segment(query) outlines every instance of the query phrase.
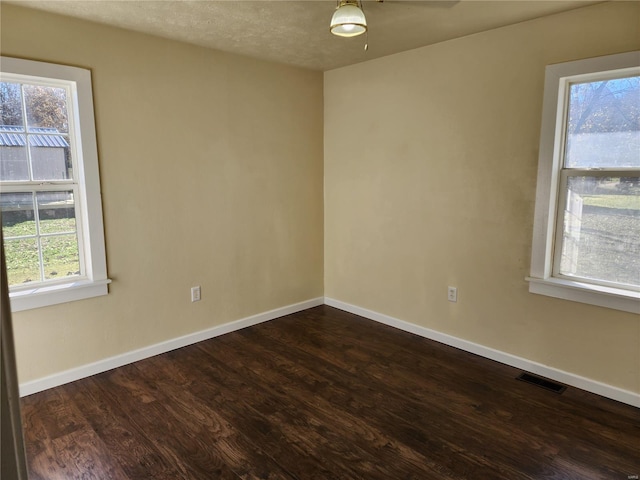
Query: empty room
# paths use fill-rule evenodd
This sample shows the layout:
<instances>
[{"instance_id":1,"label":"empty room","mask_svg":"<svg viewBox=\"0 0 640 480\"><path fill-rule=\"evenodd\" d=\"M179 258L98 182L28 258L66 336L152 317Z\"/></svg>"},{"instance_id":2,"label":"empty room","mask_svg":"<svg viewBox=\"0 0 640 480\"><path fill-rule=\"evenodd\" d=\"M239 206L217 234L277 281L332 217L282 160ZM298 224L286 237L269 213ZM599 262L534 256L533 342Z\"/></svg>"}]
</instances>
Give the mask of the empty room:
<instances>
[{"instance_id":1,"label":"empty room","mask_svg":"<svg viewBox=\"0 0 640 480\"><path fill-rule=\"evenodd\" d=\"M0 0L0 209L2 213L2 478L7 480L264 479L452 480L457 479L638 479L640 468L640 1L420 1Z\"/></svg>"}]
</instances>

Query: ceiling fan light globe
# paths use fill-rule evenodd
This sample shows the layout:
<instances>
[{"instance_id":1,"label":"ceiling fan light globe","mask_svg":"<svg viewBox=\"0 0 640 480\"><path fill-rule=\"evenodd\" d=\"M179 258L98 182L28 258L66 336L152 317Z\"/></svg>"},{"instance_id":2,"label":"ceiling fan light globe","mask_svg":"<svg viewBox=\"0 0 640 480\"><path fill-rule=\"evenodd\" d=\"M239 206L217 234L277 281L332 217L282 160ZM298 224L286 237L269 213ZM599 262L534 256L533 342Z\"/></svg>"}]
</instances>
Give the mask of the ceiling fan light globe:
<instances>
[{"instance_id":1,"label":"ceiling fan light globe","mask_svg":"<svg viewBox=\"0 0 640 480\"><path fill-rule=\"evenodd\" d=\"M355 4L346 3L348 4L342 4L333 14L330 25L330 30L332 34L344 37L353 37L365 33L367 30L367 23L363 11Z\"/></svg>"},{"instance_id":2,"label":"ceiling fan light globe","mask_svg":"<svg viewBox=\"0 0 640 480\"><path fill-rule=\"evenodd\" d=\"M344 25L338 25L332 28L330 32L337 36L346 37L352 37L360 35L366 32L366 27L359 25L349 24Z\"/></svg>"}]
</instances>

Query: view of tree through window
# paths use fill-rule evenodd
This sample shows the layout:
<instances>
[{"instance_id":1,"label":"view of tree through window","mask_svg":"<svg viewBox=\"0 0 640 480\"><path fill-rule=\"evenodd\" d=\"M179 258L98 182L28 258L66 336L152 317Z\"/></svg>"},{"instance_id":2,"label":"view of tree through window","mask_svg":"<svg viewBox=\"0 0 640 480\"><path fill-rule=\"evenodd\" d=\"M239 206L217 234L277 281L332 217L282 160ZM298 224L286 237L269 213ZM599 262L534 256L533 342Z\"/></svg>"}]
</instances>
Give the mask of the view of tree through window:
<instances>
[{"instance_id":1,"label":"view of tree through window","mask_svg":"<svg viewBox=\"0 0 640 480\"><path fill-rule=\"evenodd\" d=\"M565 165L566 168L598 168L631 167L640 168L640 76L596 82L573 84L570 89Z\"/></svg>"},{"instance_id":2,"label":"view of tree through window","mask_svg":"<svg viewBox=\"0 0 640 480\"><path fill-rule=\"evenodd\" d=\"M14 82L0 82L0 202L9 284L15 286L80 275L81 271L75 203L77 184L74 177L73 162L71 155L67 93L65 88Z\"/></svg>"},{"instance_id":3,"label":"view of tree through window","mask_svg":"<svg viewBox=\"0 0 640 480\"><path fill-rule=\"evenodd\" d=\"M640 287L640 76L594 82L572 84L570 88L563 174L566 178L566 204L562 225L562 248L559 274Z\"/></svg>"}]
</instances>

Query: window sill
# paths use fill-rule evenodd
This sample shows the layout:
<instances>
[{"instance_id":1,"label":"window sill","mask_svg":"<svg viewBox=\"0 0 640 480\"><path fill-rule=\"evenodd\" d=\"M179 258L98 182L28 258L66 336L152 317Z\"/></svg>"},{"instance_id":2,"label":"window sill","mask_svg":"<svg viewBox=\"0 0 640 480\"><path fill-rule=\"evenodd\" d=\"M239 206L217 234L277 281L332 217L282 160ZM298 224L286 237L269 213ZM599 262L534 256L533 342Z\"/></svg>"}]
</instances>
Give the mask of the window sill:
<instances>
[{"instance_id":1,"label":"window sill","mask_svg":"<svg viewBox=\"0 0 640 480\"><path fill-rule=\"evenodd\" d=\"M551 278L547 279L528 277L526 279L529 283L529 290L531 293L544 295L578 302L585 303L632 313L640 314L640 292L635 292L619 289L566 280Z\"/></svg>"},{"instance_id":2,"label":"window sill","mask_svg":"<svg viewBox=\"0 0 640 480\"><path fill-rule=\"evenodd\" d=\"M10 292L11 312L15 312L44 307L57 304L90 298L108 294L108 289L109 279L99 280L90 280L84 279L71 282L51 285L41 285L16 291Z\"/></svg>"}]
</instances>

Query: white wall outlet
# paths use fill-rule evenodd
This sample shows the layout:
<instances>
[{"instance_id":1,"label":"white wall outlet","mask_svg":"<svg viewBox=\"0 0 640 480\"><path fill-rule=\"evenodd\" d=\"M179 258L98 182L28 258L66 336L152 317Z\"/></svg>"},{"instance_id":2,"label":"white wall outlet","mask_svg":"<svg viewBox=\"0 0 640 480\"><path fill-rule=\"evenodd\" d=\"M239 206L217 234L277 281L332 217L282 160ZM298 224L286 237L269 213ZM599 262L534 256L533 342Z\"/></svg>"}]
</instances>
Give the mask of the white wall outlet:
<instances>
[{"instance_id":1,"label":"white wall outlet","mask_svg":"<svg viewBox=\"0 0 640 480\"><path fill-rule=\"evenodd\" d=\"M449 286L448 289L448 301L453 302L457 302L457 288L455 287Z\"/></svg>"},{"instance_id":2,"label":"white wall outlet","mask_svg":"<svg viewBox=\"0 0 640 480\"><path fill-rule=\"evenodd\" d=\"M195 286L191 288L191 300L192 302L196 302L201 300L201 287L199 286Z\"/></svg>"}]
</instances>

